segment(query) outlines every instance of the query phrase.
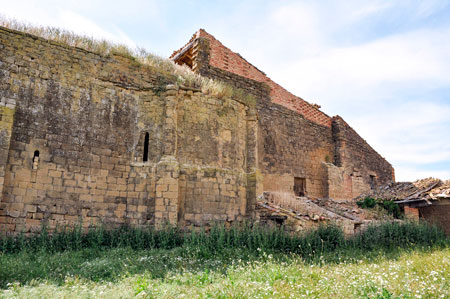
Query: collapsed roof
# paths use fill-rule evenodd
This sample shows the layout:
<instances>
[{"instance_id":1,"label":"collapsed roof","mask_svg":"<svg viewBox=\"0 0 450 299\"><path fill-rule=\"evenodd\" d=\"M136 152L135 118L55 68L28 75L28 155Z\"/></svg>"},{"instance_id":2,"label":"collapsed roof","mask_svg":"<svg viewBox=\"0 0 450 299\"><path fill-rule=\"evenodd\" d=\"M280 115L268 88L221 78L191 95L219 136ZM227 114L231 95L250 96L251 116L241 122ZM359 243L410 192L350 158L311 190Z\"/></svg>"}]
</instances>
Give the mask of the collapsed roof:
<instances>
[{"instance_id":1,"label":"collapsed roof","mask_svg":"<svg viewBox=\"0 0 450 299\"><path fill-rule=\"evenodd\" d=\"M439 179L430 177L425 179L417 180L413 182L402 182L390 183L390 184L381 186L369 192L361 194L357 199L362 199L366 197L370 197L379 199L395 201L401 204L408 204L408 203L424 201L428 204L432 204L432 201L442 200L443 199L450 199L450 180L443 181Z\"/></svg>"}]
</instances>

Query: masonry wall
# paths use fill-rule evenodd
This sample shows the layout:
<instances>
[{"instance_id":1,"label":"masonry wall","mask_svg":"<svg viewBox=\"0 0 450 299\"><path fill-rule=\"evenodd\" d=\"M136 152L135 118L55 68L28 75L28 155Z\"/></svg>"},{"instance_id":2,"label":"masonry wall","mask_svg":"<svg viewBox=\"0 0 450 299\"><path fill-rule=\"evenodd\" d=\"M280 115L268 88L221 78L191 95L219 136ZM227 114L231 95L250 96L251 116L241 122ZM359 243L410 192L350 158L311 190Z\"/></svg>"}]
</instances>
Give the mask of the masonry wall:
<instances>
[{"instance_id":1,"label":"masonry wall","mask_svg":"<svg viewBox=\"0 0 450 299\"><path fill-rule=\"evenodd\" d=\"M272 100L272 87L266 84L263 73L246 62L242 57L226 48L217 41L204 38L200 38L193 41L196 48L196 68L204 76L223 81L242 89L254 95L257 99L258 131L258 165L261 172L259 194L263 191L276 191L293 193L295 177L306 179L307 195L314 197L328 197L327 170L322 168L322 162L331 161L334 156L334 148L331 128L327 124L320 121L314 121L299 113L298 109L290 109ZM214 55L228 56L227 61L220 59L214 63ZM224 63L229 66L223 69L218 67L220 61ZM240 76L245 75L249 77Z\"/></svg>"},{"instance_id":2,"label":"masonry wall","mask_svg":"<svg viewBox=\"0 0 450 299\"><path fill-rule=\"evenodd\" d=\"M175 77L141 65L129 58L116 55L106 57L76 48L70 47L0 27L0 110L2 117L0 124L0 182L3 188L0 203L0 232L36 231L44 221L52 228L57 225L74 224L81 220L85 226L102 222L108 224L157 225L163 222L204 224L212 219L233 221L247 216L255 186L248 171L255 161L254 121L251 107L236 99L219 99L188 88L178 88L175 84ZM144 161L144 146L146 133L149 140L148 160Z\"/></svg>"},{"instance_id":3,"label":"masonry wall","mask_svg":"<svg viewBox=\"0 0 450 299\"><path fill-rule=\"evenodd\" d=\"M264 177L263 183L264 191L279 191L292 193L294 189L294 177L304 178L306 182L306 195L318 198L328 197L327 173L322 167L323 162L332 160L334 152L331 132L328 127L317 124L302 117L295 112L276 104L264 105L258 108L259 124L259 165Z\"/></svg>"},{"instance_id":4,"label":"masonry wall","mask_svg":"<svg viewBox=\"0 0 450 299\"><path fill-rule=\"evenodd\" d=\"M333 136L335 147L335 165L340 168L329 167L330 187L330 197L337 198L352 198L367 190L376 186L386 184L395 180L393 167L380 155L363 139L339 116L334 116L332 124ZM333 185L332 179L341 176L340 180L343 184L337 183Z\"/></svg>"},{"instance_id":5,"label":"masonry wall","mask_svg":"<svg viewBox=\"0 0 450 299\"><path fill-rule=\"evenodd\" d=\"M176 58L178 53L190 51L193 69L204 76L224 81L254 95L257 99L258 123L258 163L262 176L261 190L285 192L293 192L295 177L306 179L306 190L308 195L314 197L329 197L337 199L350 199L375 186L394 180L392 166L369 146L358 134L339 117L331 118L319 110L317 106L308 103L302 99L293 95L271 80L262 72L236 53L227 48L211 35L200 29L185 47L175 52L172 57Z\"/></svg>"},{"instance_id":6,"label":"masonry wall","mask_svg":"<svg viewBox=\"0 0 450 299\"><path fill-rule=\"evenodd\" d=\"M178 133L177 156L180 164L179 197L179 220L185 225L199 225L214 221L232 221L245 218L247 207L247 172L252 173L251 164L256 162L249 159L249 153L256 151L255 145L251 148L251 139L248 130L252 130L256 125L251 118L252 109L240 102L228 99L206 98L199 92L191 93L178 102ZM256 197L254 192L248 196L250 203Z\"/></svg>"},{"instance_id":7,"label":"masonry wall","mask_svg":"<svg viewBox=\"0 0 450 299\"><path fill-rule=\"evenodd\" d=\"M440 203L436 203L430 206L424 207L419 208L419 213L421 218L429 222L438 226L445 231L446 234L450 236L450 201L444 200Z\"/></svg>"},{"instance_id":8,"label":"masonry wall","mask_svg":"<svg viewBox=\"0 0 450 299\"><path fill-rule=\"evenodd\" d=\"M2 98L0 104L0 195L3 191L5 172L8 160L8 156L11 138L12 128L14 116L15 108L15 100L11 99Z\"/></svg>"}]
</instances>

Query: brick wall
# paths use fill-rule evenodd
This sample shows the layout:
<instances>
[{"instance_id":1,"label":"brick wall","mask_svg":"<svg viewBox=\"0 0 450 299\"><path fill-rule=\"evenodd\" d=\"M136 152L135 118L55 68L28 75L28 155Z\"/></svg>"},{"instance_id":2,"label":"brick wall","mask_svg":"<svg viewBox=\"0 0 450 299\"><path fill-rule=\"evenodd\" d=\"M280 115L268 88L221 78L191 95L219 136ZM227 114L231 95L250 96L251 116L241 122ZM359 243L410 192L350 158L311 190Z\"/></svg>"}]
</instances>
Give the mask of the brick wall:
<instances>
[{"instance_id":1,"label":"brick wall","mask_svg":"<svg viewBox=\"0 0 450 299\"><path fill-rule=\"evenodd\" d=\"M419 208L410 207L408 206L404 206L404 210L405 218L411 220L419 220Z\"/></svg>"},{"instance_id":2,"label":"brick wall","mask_svg":"<svg viewBox=\"0 0 450 299\"><path fill-rule=\"evenodd\" d=\"M258 69L247 61L237 53L235 53L226 47L212 35L201 29L194 36L194 38L206 39L209 43L209 59L208 64L213 67L259 82L264 83L270 88L270 97L273 102L281 105L304 116L307 119L319 124L331 127L331 118L311 104L300 98L292 94L266 76L266 74Z\"/></svg>"}]
</instances>

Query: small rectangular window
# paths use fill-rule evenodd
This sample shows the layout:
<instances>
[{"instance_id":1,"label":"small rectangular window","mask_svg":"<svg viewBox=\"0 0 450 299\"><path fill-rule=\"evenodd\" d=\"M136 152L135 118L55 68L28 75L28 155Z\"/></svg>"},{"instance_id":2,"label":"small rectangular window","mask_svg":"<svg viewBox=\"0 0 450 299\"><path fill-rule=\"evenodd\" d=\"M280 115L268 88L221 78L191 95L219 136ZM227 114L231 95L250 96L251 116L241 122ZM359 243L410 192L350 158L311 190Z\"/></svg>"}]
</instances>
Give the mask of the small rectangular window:
<instances>
[{"instance_id":1,"label":"small rectangular window","mask_svg":"<svg viewBox=\"0 0 450 299\"><path fill-rule=\"evenodd\" d=\"M33 161L32 168L33 170L37 170L38 169L39 161L39 152L37 149L34 153L33 157Z\"/></svg>"}]
</instances>

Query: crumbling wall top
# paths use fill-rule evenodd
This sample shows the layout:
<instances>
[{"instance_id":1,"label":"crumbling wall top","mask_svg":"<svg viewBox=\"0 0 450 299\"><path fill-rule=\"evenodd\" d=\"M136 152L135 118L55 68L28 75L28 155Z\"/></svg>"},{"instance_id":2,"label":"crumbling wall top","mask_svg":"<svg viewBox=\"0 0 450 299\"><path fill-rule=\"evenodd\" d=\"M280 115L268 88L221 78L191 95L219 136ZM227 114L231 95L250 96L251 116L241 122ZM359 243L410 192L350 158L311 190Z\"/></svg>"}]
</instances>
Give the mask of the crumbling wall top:
<instances>
[{"instance_id":1,"label":"crumbling wall top","mask_svg":"<svg viewBox=\"0 0 450 299\"><path fill-rule=\"evenodd\" d=\"M170 58L176 60L178 55L196 39L203 38L209 40L209 65L238 75L250 79L267 84L271 88L270 95L273 103L281 105L302 115L306 118L316 123L326 126L331 127L331 118L323 112L319 110L319 106L309 103L303 99L294 95L272 80L262 71L250 63L239 54L232 51L226 47L212 35L207 32L203 29L199 29L192 37L187 44L172 54Z\"/></svg>"}]
</instances>

